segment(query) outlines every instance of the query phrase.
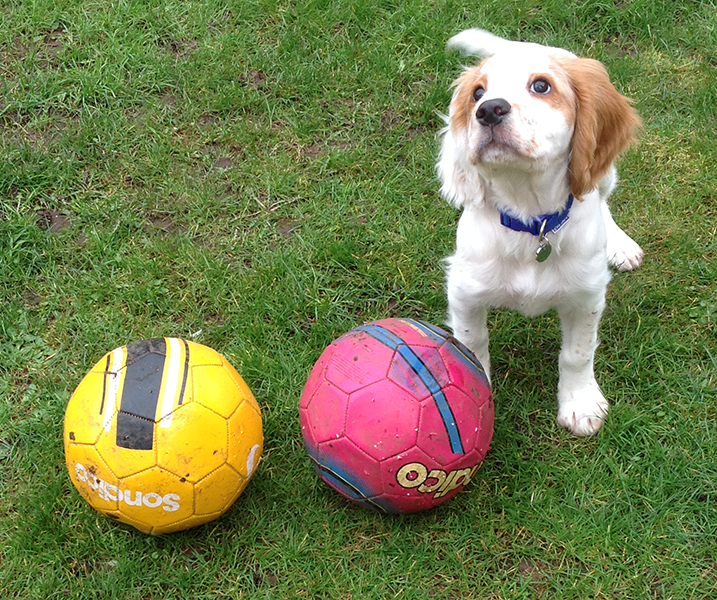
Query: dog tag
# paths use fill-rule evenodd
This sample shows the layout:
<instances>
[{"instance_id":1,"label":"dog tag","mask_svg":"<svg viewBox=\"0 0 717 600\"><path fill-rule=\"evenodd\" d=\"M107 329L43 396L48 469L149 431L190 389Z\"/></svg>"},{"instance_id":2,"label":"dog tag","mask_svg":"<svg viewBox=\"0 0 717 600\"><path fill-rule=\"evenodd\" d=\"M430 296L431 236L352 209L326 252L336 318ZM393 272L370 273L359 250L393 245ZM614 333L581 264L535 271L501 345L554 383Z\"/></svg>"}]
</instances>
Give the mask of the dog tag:
<instances>
[{"instance_id":1,"label":"dog tag","mask_svg":"<svg viewBox=\"0 0 717 600\"><path fill-rule=\"evenodd\" d=\"M544 237L539 240L539 245L535 253L535 258L537 262L541 263L545 261L551 255L552 248L547 238Z\"/></svg>"},{"instance_id":2,"label":"dog tag","mask_svg":"<svg viewBox=\"0 0 717 600\"><path fill-rule=\"evenodd\" d=\"M539 245L535 253L535 258L537 262L541 263L545 261L551 255L552 248L545 234L545 228L547 223L547 219L542 222L538 240Z\"/></svg>"}]
</instances>

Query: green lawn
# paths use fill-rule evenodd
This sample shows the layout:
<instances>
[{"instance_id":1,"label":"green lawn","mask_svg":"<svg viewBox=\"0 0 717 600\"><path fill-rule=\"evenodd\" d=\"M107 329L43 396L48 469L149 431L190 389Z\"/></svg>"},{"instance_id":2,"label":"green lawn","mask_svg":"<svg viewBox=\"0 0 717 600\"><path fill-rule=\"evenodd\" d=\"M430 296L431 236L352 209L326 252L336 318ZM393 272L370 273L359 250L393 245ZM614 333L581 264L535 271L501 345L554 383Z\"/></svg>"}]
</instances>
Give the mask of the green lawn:
<instances>
[{"instance_id":1,"label":"green lawn","mask_svg":"<svg viewBox=\"0 0 717 600\"><path fill-rule=\"evenodd\" d=\"M327 599L704 599L717 596L717 7L714 0L544 0L422 1L148 0L3 0L0 4L0 565L0 599ZM446 308L440 259L452 251L458 213L439 198L435 170L441 111L447 111L449 88L464 59L443 49L449 36L476 25L506 36L561 46L605 62L619 90L632 98L645 123L640 142L621 161L621 185L611 203L616 219L648 253L640 271L614 276L596 360L598 380L613 406L603 431L589 440L573 438L555 424L559 326L553 313L531 321L502 310L491 316L496 423L492 449L470 486L453 500L426 514L390 518L351 506L317 479L303 447L298 420L298 396L314 362L331 339L367 320L403 315L442 324ZM155 335L189 337L225 353L250 385L263 410L266 443L263 463L246 491L226 516L200 528L164 537L147 537L95 513L72 488L63 462L62 421L67 400L86 371L109 349Z\"/></svg>"}]
</instances>

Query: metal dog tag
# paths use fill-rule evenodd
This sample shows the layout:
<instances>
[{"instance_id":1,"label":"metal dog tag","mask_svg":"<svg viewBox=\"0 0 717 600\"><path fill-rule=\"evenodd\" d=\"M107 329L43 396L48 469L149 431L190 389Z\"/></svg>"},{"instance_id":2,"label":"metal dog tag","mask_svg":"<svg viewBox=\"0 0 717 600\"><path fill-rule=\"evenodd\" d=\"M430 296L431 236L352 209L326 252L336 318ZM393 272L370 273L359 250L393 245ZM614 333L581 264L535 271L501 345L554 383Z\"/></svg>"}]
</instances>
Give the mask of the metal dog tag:
<instances>
[{"instance_id":1,"label":"metal dog tag","mask_svg":"<svg viewBox=\"0 0 717 600\"><path fill-rule=\"evenodd\" d=\"M541 263L545 261L551 255L552 248L545 234L545 230L547 219L542 223L539 235L538 240L539 245L535 253L535 258L537 262Z\"/></svg>"},{"instance_id":2,"label":"metal dog tag","mask_svg":"<svg viewBox=\"0 0 717 600\"><path fill-rule=\"evenodd\" d=\"M541 263L548 259L551 253L552 248L547 238L544 237L539 240L539 245L535 253L535 258L537 262Z\"/></svg>"}]
</instances>

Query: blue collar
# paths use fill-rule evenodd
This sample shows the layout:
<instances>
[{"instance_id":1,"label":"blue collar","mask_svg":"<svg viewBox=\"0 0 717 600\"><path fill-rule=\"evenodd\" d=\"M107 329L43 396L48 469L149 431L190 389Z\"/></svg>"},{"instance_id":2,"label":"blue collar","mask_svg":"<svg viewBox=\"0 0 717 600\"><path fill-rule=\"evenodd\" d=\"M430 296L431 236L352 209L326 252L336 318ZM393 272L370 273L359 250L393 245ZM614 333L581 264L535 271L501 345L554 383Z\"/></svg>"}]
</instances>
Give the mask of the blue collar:
<instances>
[{"instance_id":1,"label":"blue collar","mask_svg":"<svg viewBox=\"0 0 717 600\"><path fill-rule=\"evenodd\" d=\"M540 235L542 229L544 233L550 233L555 232L561 228L569 218L569 212L575 198L570 194L565 208L561 211L556 213L540 215L534 218L528 223L499 210L501 224L509 229L520 232L528 232L535 236ZM543 222L546 223L543 229Z\"/></svg>"}]
</instances>

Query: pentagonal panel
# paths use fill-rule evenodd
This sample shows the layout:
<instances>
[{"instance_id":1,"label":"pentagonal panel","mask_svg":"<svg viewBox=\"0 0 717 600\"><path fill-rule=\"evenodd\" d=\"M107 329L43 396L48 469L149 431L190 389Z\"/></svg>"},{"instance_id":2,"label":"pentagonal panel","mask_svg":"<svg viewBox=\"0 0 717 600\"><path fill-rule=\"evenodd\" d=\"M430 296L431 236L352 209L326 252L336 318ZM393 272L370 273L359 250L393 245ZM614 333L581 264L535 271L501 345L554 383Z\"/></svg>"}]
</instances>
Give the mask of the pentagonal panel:
<instances>
[{"instance_id":1,"label":"pentagonal panel","mask_svg":"<svg viewBox=\"0 0 717 600\"><path fill-rule=\"evenodd\" d=\"M378 461L411 448L416 442L420 404L412 398L410 394L390 380L386 379L357 391L350 396L347 414L346 435L359 447Z\"/></svg>"},{"instance_id":2,"label":"pentagonal panel","mask_svg":"<svg viewBox=\"0 0 717 600\"><path fill-rule=\"evenodd\" d=\"M335 350L326 367L325 378L344 391L350 393L385 377L387 373L394 350L380 341L372 337L364 331L352 330L334 342Z\"/></svg>"},{"instance_id":3,"label":"pentagonal panel","mask_svg":"<svg viewBox=\"0 0 717 600\"><path fill-rule=\"evenodd\" d=\"M335 439L343 435L346 418L346 412L348 404L348 396L345 392L329 382L324 382L324 384L318 387L311 398L304 413L306 421L301 424L309 429L313 438L318 442Z\"/></svg>"},{"instance_id":4,"label":"pentagonal panel","mask_svg":"<svg viewBox=\"0 0 717 600\"><path fill-rule=\"evenodd\" d=\"M197 403L191 403L176 410L168 427L163 426L164 420L155 426L156 436L157 464L182 479L192 482L198 481L227 461L228 455L228 431L227 420Z\"/></svg>"}]
</instances>

